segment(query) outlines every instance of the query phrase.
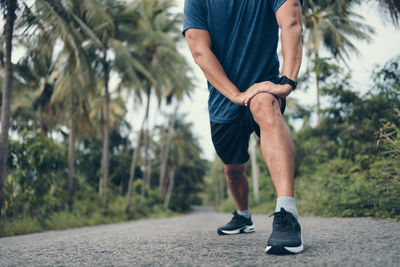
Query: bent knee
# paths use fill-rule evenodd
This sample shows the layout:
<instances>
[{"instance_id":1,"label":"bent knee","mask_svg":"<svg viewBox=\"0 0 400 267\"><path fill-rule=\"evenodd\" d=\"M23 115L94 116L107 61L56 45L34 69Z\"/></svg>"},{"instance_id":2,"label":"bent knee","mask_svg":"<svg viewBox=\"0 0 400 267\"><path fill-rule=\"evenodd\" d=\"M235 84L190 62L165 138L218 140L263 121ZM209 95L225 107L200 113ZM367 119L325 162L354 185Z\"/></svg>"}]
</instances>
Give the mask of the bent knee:
<instances>
[{"instance_id":1,"label":"bent knee","mask_svg":"<svg viewBox=\"0 0 400 267\"><path fill-rule=\"evenodd\" d=\"M250 109L253 116L257 123L262 127L263 125L272 126L279 120L281 116L280 107L280 102L276 97L269 93L260 93L253 98L250 103Z\"/></svg>"}]
</instances>

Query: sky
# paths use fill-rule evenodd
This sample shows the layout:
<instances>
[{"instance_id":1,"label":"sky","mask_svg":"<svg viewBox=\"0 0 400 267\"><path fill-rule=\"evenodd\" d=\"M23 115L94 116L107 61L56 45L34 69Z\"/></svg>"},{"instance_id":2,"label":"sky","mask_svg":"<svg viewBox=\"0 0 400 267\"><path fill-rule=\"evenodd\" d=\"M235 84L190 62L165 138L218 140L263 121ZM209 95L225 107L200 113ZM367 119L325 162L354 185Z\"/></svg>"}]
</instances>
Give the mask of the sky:
<instances>
[{"instance_id":1,"label":"sky","mask_svg":"<svg viewBox=\"0 0 400 267\"><path fill-rule=\"evenodd\" d=\"M395 56L400 55L400 29L396 29L390 22L383 23L381 14L375 4L364 5L356 11L364 17L366 23L374 27L375 31L372 42L368 44L364 42L354 41L360 53L359 57L352 55L347 61L352 74L354 87L363 93L372 85L371 74L376 65L383 65L390 59ZM214 150L211 139L207 106L208 96L207 83L205 78L201 71L194 62L184 38L182 38L182 42L179 45L180 52L185 56L192 67L196 78L195 85L195 89L192 95L191 99L185 99L182 104L179 111L187 114L185 119L192 122L194 133L197 137L206 159L213 160L215 156ZM133 140L136 135L135 133L140 126L144 113L142 109L132 107L132 100L128 100L128 110L127 119L133 126L133 131L130 136ZM301 104L311 106L316 104L316 89L311 87L308 91L296 90L289 97L294 99ZM154 125L162 120L162 116L156 114L156 102L154 98L151 102L150 125ZM15 64L24 52L20 49L14 49L13 61ZM173 12L183 12L184 0L176 0L177 5ZM118 83L118 79L114 76L111 80L111 87L115 87ZM307 59L304 56L300 75L304 72ZM0 18L0 25L2 28L3 23L2 18ZM327 104L325 99L322 104Z\"/></svg>"}]
</instances>

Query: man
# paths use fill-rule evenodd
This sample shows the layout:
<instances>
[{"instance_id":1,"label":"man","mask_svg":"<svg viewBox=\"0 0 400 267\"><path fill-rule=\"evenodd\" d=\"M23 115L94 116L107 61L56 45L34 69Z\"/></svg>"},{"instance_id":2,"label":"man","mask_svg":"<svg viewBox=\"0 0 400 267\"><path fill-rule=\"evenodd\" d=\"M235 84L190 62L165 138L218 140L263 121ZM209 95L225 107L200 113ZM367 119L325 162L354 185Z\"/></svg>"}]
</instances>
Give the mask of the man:
<instances>
[{"instance_id":1,"label":"man","mask_svg":"<svg viewBox=\"0 0 400 267\"><path fill-rule=\"evenodd\" d=\"M217 229L219 234L233 234L254 232L254 226L252 222L248 202L249 185L245 173L245 164L249 158L248 149L249 137L254 130L260 138L261 150L265 162L268 166L277 195L277 203L273 224L273 231L267 243L266 253L301 253L303 247L294 196L294 147L291 134L282 116L285 108L285 99L296 87L296 82L302 58L301 0L185 0L183 27L183 32L195 61L202 70L208 81L209 95L209 110L212 138L216 152L223 162L228 185L236 202L238 210L233 213L231 222ZM281 31L281 43L283 59L282 77L279 74L279 63L277 52L279 27Z\"/></svg>"}]
</instances>

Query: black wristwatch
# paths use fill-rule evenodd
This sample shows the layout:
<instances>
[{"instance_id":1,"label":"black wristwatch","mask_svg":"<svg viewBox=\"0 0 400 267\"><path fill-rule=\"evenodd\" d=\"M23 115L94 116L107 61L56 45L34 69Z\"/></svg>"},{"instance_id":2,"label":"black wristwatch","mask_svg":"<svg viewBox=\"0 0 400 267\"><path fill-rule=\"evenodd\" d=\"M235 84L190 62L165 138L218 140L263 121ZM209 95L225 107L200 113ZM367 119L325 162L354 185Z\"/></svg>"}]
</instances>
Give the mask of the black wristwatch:
<instances>
[{"instance_id":1,"label":"black wristwatch","mask_svg":"<svg viewBox=\"0 0 400 267\"><path fill-rule=\"evenodd\" d=\"M286 76L282 76L279 81L279 84L287 84L291 85L293 89L291 90L295 90L297 86L297 83Z\"/></svg>"}]
</instances>

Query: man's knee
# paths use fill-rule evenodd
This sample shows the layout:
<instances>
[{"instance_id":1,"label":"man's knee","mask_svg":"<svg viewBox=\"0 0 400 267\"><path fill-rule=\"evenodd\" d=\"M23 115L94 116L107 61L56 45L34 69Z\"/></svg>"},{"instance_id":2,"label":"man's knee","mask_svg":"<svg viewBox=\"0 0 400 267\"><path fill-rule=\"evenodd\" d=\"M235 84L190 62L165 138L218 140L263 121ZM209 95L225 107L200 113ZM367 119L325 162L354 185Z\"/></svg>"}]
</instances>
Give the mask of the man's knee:
<instances>
[{"instance_id":1,"label":"man's knee","mask_svg":"<svg viewBox=\"0 0 400 267\"><path fill-rule=\"evenodd\" d=\"M245 164L233 164L229 165L224 165L224 168L227 180L229 181L227 182L234 182L243 178L245 174Z\"/></svg>"},{"instance_id":2,"label":"man's knee","mask_svg":"<svg viewBox=\"0 0 400 267\"><path fill-rule=\"evenodd\" d=\"M253 116L256 121L261 127L265 127L270 128L274 126L279 120L281 116L280 107L280 102L276 97L269 93L259 93L251 100L250 105L250 109Z\"/></svg>"}]
</instances>

